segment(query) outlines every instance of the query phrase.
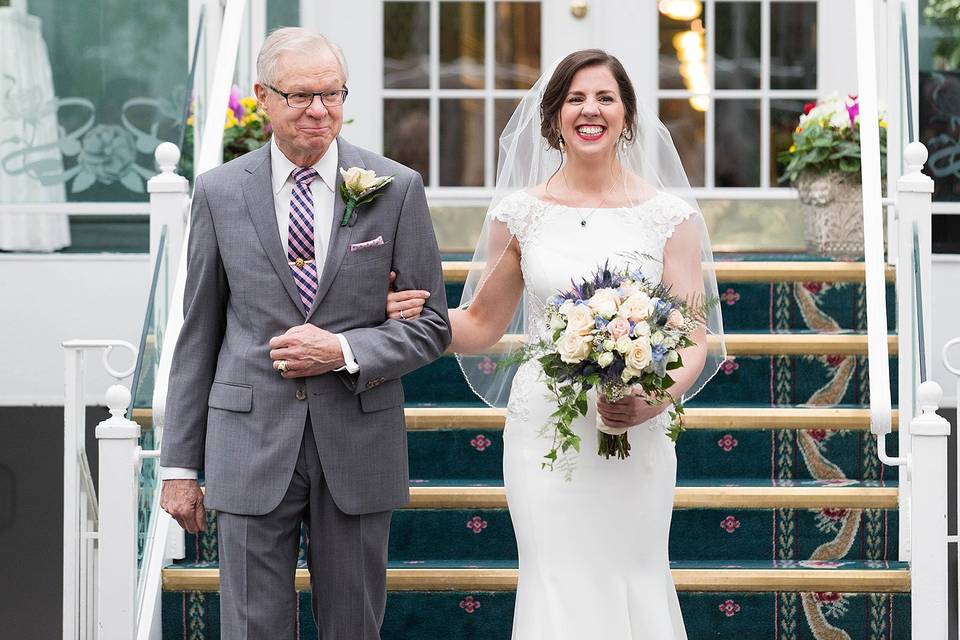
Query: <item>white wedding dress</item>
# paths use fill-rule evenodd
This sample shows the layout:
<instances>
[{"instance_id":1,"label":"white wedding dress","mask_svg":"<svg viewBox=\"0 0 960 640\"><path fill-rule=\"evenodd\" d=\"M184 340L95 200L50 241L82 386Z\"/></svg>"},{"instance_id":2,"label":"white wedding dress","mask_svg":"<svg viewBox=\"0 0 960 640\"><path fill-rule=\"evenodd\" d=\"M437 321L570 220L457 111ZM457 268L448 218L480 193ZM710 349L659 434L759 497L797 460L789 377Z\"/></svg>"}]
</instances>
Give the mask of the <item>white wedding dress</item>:
<instances>
[{"instance_id":1,"label":"white wedding dress","mask_svg":"<svg viewBox=\"0 0 960 640\"><path fill-rule=\"evenodd\" d=\"M503 471L509 509L517 537L519 557L519 579L512 639L518 640L684 640L686 635L668 559L668 540L676 479L675 446L665 434L667 412L628 430L632 451L627 460L604 459L597 455L596 408L592 397L588 414L572 424L582 441L582 452L573 459L572 480L566 481L563 470L541 470L544 455L551 449L552 435L544 430L556 405L543 382L539 363L531 360L519 368L512 385L505 428ZM532 335L543 331L543 301L592 273L608 259L612 265L625 260L623 253L647 254L641 270L651 283L661 280L663 248L678 224L693 212L683 200L662 192L633 208L581 209L546 203L523 190L505 197L493 213L518 239Z\"/></svg>"}]
</instances>

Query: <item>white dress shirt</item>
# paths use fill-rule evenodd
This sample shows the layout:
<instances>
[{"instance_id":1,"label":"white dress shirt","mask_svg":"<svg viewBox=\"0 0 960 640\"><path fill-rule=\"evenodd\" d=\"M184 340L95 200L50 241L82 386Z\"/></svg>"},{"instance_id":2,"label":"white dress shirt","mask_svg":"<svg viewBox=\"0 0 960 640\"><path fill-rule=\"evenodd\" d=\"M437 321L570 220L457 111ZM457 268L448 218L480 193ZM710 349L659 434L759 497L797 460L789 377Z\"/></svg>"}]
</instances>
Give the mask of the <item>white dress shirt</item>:
<instances>
[{"instance_id":1,"label":"white dress shirt","mask_svg":"<svg viewBox=\"0 0 960 640\"><path fill-rule=\"evenodd\" d=\"M314 246L315 260L318 267L318 277L322 276L322 269L329 244L336 201L336 185L338 166L338 147L334 141L318 162L312 165L319 175L309 185L314 205ZM286 257L288 245L290 203L294 181L291 174L298 167L286 157L271 137L271 173L276 217L279 235ZM356 362L346 338L341 334L335 334L341 345L345 366L337 370L353 374L359 371L359 366ZM173 467L160 467L160 479L196 479L198 474L196 469Z\"/></svg>"}]
</instances>

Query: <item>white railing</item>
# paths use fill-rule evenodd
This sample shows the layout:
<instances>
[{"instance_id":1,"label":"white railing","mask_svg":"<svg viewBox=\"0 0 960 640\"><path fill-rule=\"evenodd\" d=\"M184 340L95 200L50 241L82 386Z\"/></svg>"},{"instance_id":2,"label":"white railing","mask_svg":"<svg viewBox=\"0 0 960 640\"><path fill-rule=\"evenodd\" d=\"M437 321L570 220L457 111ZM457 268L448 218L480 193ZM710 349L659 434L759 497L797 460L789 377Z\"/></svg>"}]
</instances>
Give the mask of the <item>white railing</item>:
<instances>
[{"instance_id":1,"label":"white railing","mask_svg":"<svg viewBox=\"0 0 960 640\"><path fill-rule=\"evenodd\" d=\"M867 308L871 430L877 439L878 458L885 464L899 467L899 559L911 562L911 637L935 640L946 640L948 627L947 502L947 441L951 425L935 413L943 393L937 383L926 381L926 357L923 336L930 336L930 317L918 321L918 309L923 309L923 300L933 298L930 289L930 237L932 180L920 171L927 159L927 149L917 141L908 145L903 154L904 174L895 180L896 192L888 220L897 266L897 325L899 345L899 396L900 418L897 458L886 454L886 435L890 433L892 417L887 342L883 205L881 197L879 133L874 0L856 0L856 35L860 122ZM900 41L899 28L889 39L906 48L910 44ZM886 10L900 12L900 6L891 2ZM895 163L890 170L898 170L900 157L894 152ZM904 90L897 77L896 90ZM888 15L887 23L899 23Z\"/></svg>"},{"instance_id":2,"label":"white railing","mask_svg":"<svg viewBox=\"0 0 960 640\"><path fill-rule=\"evenodd\" d=\"M129 342L113 340L93 341L76 340L63 343L65 351L64 454L63 580L63 640L92 640L98 637L98 614L104 610L98 596L105 581L98 580L98 575L116 575L102 573L100 566L104 559L104 541L100 536L104 523L114 517L107 508L102 515L94 486L86 453L85 358L88 351L103 351L103 366L110 375L119 380L132 374L135 365L126 370L115 370L109 362L110 355L115 348L127 349L136 357L137 349ZM105 487L101 481L100 486L102 500ZM136 536L132 540L135 548ZM103 462L101 457L101 475ZM136 557L134 552L134 570Z\"/></svg>"}]
</instances>

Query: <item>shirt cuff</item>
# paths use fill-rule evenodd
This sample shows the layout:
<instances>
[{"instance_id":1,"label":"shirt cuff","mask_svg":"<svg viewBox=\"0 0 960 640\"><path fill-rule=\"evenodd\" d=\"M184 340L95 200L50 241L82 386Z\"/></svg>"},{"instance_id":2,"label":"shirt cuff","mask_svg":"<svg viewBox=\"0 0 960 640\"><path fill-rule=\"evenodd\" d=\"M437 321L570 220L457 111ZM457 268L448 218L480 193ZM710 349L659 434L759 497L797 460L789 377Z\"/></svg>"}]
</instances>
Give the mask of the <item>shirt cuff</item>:
<instances>
[{"instance_id":1,"label":"shirt cuff","mask_svg":"<svg viewBox=\"0 0 960 640\"><path fill-rule=\"evenodd\" d=\"M335 334L340 343L345 364L343 367L336 369L336 371L345 371L350 374L356 374L359 370L359 366L355 359L355 358L347 340L342 334Z\"/></svg>"},{"instance_id":2,"label":"shirt cuff","mask_svg":"<svg viewBox=\"0 0 960 640\"><path fill-rule=\"evenodd\" d=\"M160 476L161 480L168 480L181 479L194 480L198 479L198 472L196 469L176 467L160 467Z\"/></svg>"}]
</instances>

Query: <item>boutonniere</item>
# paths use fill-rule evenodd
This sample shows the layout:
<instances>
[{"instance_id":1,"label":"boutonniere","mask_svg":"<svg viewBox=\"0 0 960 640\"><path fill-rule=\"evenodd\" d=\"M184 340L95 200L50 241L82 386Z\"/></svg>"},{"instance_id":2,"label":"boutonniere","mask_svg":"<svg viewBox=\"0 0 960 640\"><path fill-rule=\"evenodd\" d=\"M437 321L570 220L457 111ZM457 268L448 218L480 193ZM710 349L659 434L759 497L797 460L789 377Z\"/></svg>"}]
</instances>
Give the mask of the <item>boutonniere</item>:
<instances>
[{"instance_id":1,"label":"boutonniere","mask_svg":"<svg viewBox=\"0 0 960 640\"><path fill-rule=\"evenodd\" d=\"M382 194L381 190L393 180L395 176L377 176L373 170L364 170L358 167L352 167L345 170L341 167L340 172L343 178L343 182L340 188L340 193L346 205L344 213L340 226L346 226L356 208L360 205L371 202Z\"/></svg>"}]
</instances>

